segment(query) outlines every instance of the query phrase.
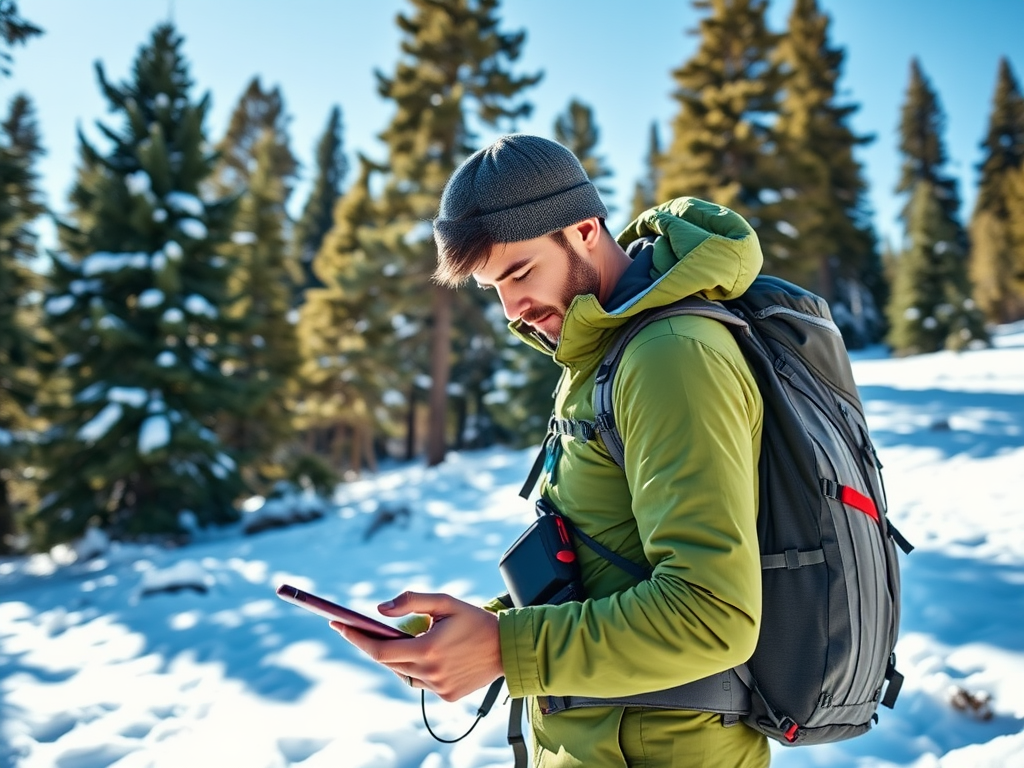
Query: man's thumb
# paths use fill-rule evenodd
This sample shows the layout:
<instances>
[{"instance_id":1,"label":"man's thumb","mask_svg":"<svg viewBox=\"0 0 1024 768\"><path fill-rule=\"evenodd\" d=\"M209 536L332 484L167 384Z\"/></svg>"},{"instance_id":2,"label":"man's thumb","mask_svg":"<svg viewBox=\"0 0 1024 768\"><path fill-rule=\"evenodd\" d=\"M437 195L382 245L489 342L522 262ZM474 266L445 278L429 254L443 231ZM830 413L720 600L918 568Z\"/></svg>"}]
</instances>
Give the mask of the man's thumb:
<instances>
[{"instance_id":1,"label":"man's thumb","mask_svg":"<svg viewBox=\"0 0 1024 768\"><path fill-rule=\"evenodd\" d=\"M426 614L436 618L449 614L452 610L452 600L449 595L439 594L408 592L404 592L392 600L381 603L377 608L382 614L390 616L400 616L412 613Z\"/></svg>"}]
</instances>

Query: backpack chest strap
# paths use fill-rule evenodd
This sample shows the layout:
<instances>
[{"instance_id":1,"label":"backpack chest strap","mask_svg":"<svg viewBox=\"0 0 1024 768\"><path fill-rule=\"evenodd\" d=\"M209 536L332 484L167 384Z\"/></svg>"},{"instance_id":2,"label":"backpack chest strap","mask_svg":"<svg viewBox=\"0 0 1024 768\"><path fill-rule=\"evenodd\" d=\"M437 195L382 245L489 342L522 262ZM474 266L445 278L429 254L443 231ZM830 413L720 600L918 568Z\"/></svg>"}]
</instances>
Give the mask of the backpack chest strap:
<instances>
[{"instance_id":1,"label":"backpack chest strap","mask_svg":"<svg viewBox=\"0 0 1024 768\"><path fill-rule=\"evenodd\" d=\"M581 444L585 444L597 436L599 429L596 423L590 421L556 417L552 415L548 424L548 430L549 434L569 436Z\"/></svg>"}]
</instances>

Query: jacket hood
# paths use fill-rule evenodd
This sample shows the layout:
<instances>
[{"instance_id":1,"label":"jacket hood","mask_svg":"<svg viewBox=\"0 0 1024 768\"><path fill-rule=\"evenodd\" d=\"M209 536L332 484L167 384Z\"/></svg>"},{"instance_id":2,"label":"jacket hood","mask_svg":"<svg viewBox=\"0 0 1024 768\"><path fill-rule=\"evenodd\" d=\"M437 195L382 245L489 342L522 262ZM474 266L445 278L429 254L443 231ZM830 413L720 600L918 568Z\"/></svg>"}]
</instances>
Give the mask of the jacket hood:
<instances>
[{"instance_id":1,"label":"jacket hood","mask_svg":"<svg viewBox=\"0 0 1024 768\"><path fill-rule=\"evenodd\" d=\"M603 308L594 294L576 296L567 310L562 329L561 340L553 353L549 344L525 330L520 320L509 325L511 331L531 345L553 355L557 362L570 367L580 367L591 361L596 364L621 325L640 312L665 305L696 293L713 300L736 298L748 288L761 269L763 258L756 233L740 215L724 207L692 197L675 198L645 211L627 226L616 239L623 248L639 238L654 237L652 281L650 286L618 307Z\"/></svg>"}]
</instances>

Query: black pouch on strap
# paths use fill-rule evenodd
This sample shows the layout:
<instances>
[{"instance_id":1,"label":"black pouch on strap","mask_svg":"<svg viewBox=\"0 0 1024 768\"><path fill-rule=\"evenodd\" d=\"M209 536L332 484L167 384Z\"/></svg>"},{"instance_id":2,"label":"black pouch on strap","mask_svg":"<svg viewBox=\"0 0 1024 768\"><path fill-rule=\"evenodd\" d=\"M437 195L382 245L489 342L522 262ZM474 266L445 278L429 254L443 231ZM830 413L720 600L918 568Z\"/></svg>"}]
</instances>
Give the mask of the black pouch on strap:
<instances>
[{"instance_id":1,"label":"black pouch on strap","mask_svg":"<svg viewBox=\"0 0 1024 768\"><path fill-rule=\"evenodd\" d=\"M559 604L570 601L580 601L585 599L579 565L566 521L545 499L539 499L536 504L537 518L506 552L499 562L499 569L515 607Z\"/></svg>"}]
</instances>

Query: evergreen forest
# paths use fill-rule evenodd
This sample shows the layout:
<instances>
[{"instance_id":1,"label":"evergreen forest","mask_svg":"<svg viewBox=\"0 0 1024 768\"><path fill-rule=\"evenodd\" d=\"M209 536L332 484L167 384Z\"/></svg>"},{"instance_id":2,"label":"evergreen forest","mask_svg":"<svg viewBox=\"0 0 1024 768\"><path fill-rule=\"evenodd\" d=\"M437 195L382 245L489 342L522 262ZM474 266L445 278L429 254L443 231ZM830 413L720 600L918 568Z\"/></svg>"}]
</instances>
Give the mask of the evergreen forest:
<instances>
[{"instance_id":1,"label":"evergreen forest","mask_svg":"<svg viewBox=\"0 0 1024 768\"><path fill-rule=\"evenodd\" d=\"M376 95L391 107L376 156L345 150L345 103L332 105L309 164L309 195L290 208L301 164L290 142L287 95L255 74L236 102L224 135L210 135L210 94L198 90L185 35L171 22L157 23L125 73L95 64L95 86L108 106L95 140L78 131L75 182L59 215L44 200L38 162L45 152L31 93L17 93L0 107L0 554L45 550L98 528L114 539L186 541L198 529L238 523L243 499L300 489L321 494L389 459L442 463L448 451L537 443L544 437L559 367L509 335L500 306L481 290L447 288L431 280L437 255L430 225L448 175L481 145L480 129L511 133L532 112L531 91L545 74L522 66L527 30L506 28L500 0L408 0L394 21L402 38L391 69L376 72ZM992 93L973 210L965 213L945 145L946 113L922 60L908 60L899 125L902 243L883 243L873 229L866 176L857 151L876 139L852 129L856 109L841 87L845 53L817 0L794 0L785 28L769 29L766 0L691 0L699 15L696 51L669 74L676 114L667 125L651 120L641 178L625 179L610 168L602 149L599 115L585 102L570 96L547 135L574 151L600 192L628 188L632 216L673 197L696 196L736 210L755 227L765 255L765 270L824 296L850 350L882 343L898 356L986 346L993 325L1024 319L1024 93L1007 58L981 87ZM0 0L0 81L16 68L18 49L45 34L13 0ZM57 246L43 249L37 231L45 219L56 226Z\"/></svg>"}]
</instances>

